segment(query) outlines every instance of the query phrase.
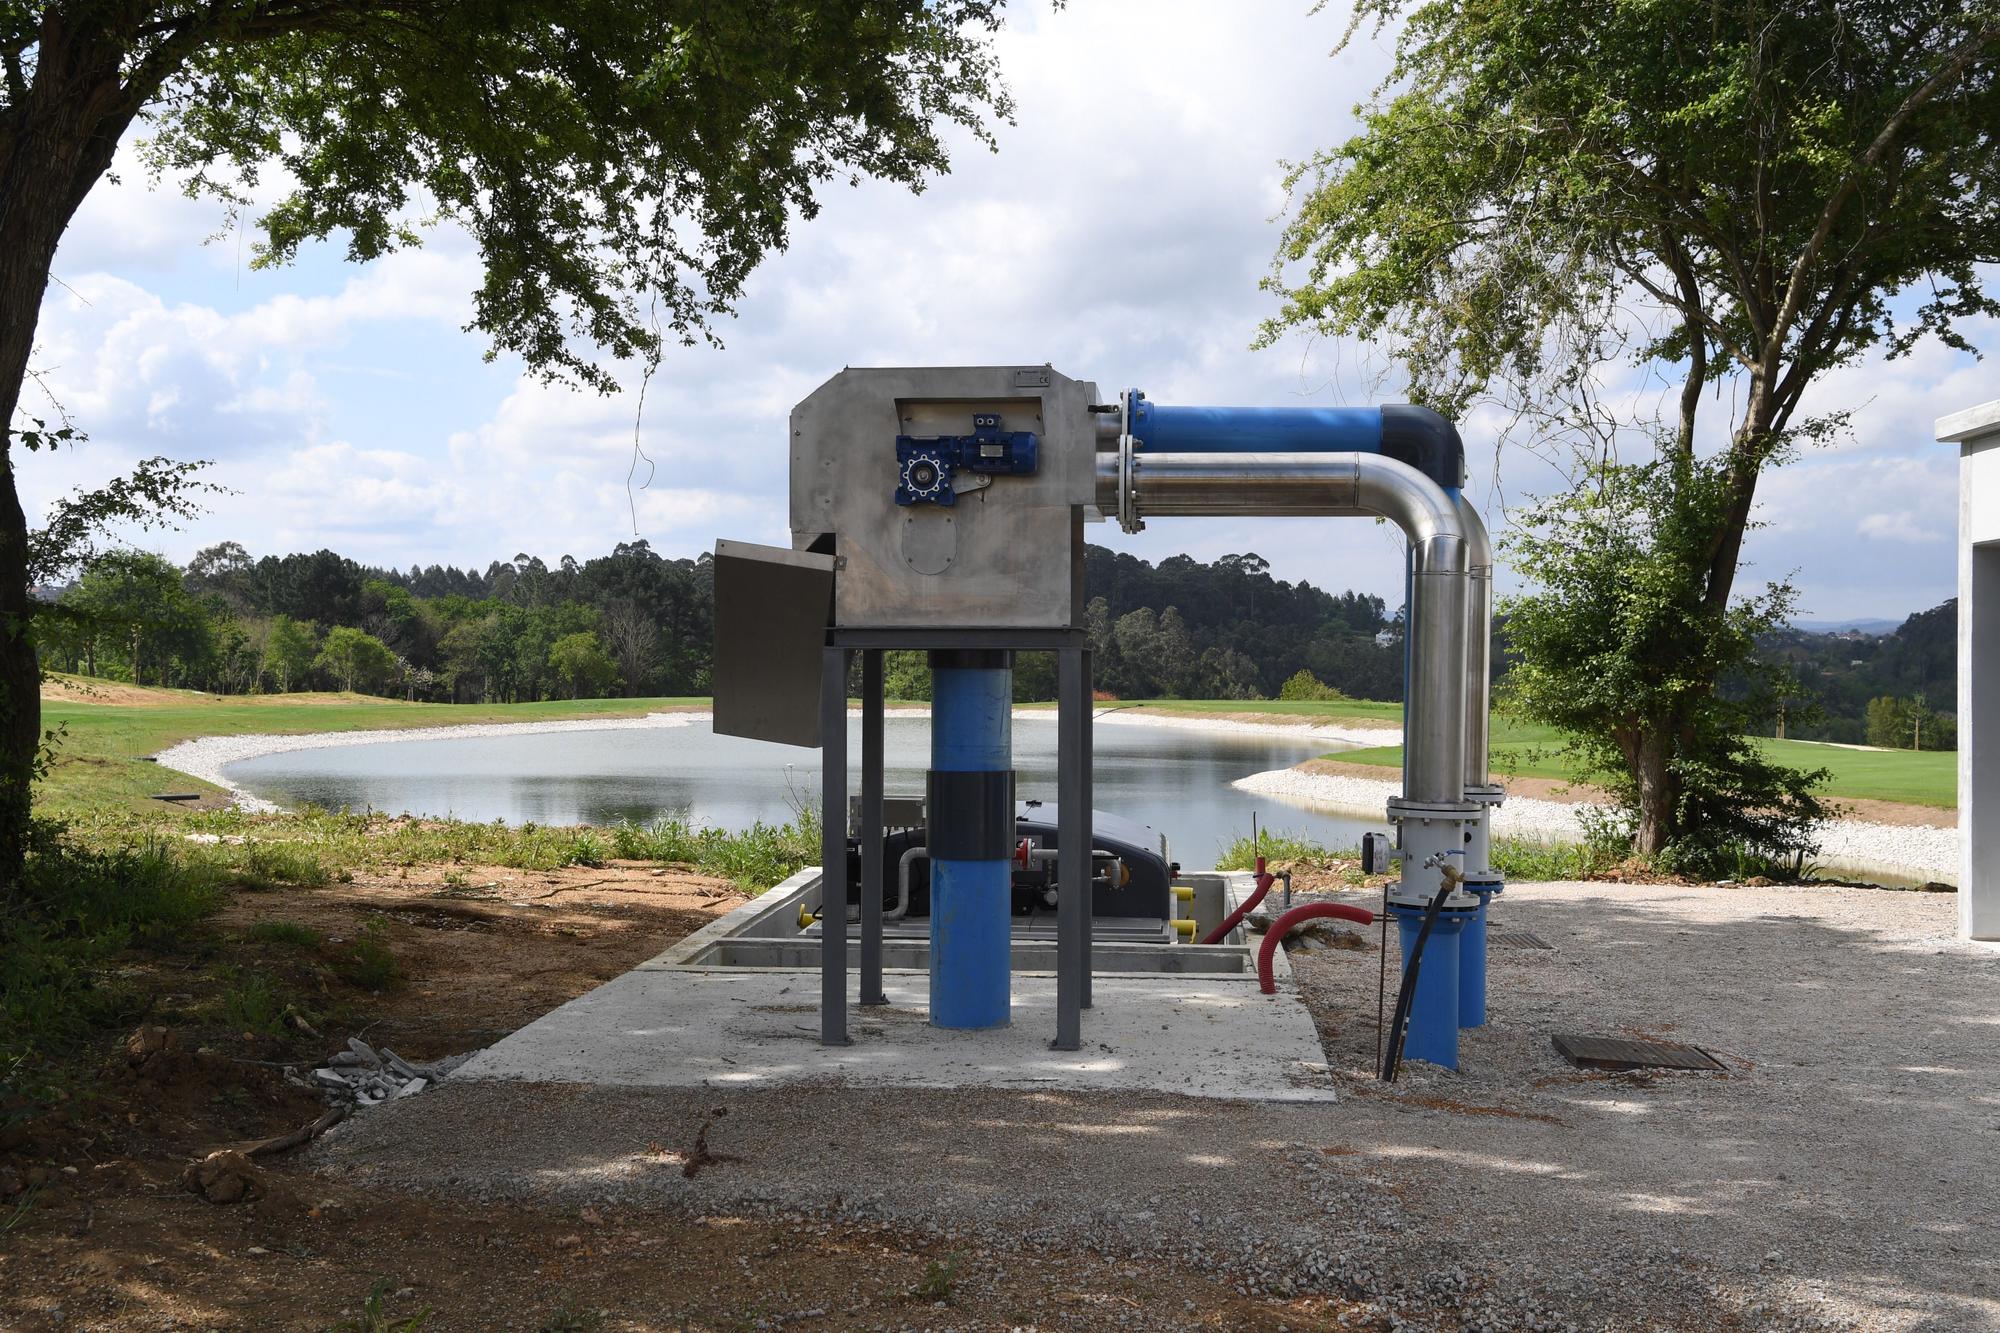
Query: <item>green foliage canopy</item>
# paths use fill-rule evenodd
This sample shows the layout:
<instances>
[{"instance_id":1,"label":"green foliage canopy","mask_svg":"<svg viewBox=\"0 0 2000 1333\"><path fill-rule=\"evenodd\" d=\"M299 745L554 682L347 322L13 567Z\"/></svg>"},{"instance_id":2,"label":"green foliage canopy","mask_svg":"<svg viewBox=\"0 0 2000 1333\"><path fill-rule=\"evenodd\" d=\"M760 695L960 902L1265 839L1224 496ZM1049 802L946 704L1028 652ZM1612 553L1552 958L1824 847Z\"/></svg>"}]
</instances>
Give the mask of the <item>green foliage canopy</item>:
<instances>
[{"instance_id":1,"label":"green foliage canopy","mask_svg":"<svg viewBox=\"0 0 2000 1333\"><path fill-rule=\"evenodd\" d=\"M1511 609L1537 623L1513 636L1529 673L1519 693L1540 719L1568 727L1635 803L1637 850L1652 856L1677 839L1780 834L1747 827L1710 798L1774 796L1789 819L1797 786L1751 766L1734 737L1762 715L1718 700L1723 675L1744 661L1741 634L1790 596L1782 584L1733 603L1741 551L1763 469L1843 427L1842 410L1800 414L1815 381L1877 348L1899 356L1927 336L1969 351L1960 323L2000 313L1982 266L2000 260L2000 19L1995 0L1869 0L1837 6L1726 0L1700 5L1624 0L1585 7L1563 0L1360 0L1354 25L1405 17L1392 78L1364 111L1361 133L1293 169L1294 206L1267 284L1283 301L1262 342L1297 328L1389 342L1417 398L1455 416L1490 396L1521 415L1538 445L1567 443L1577 454L1580 508L1543 507L1514 553L1541 591ZM1623 359L1679 389L1662 417L1639 416L1604 391L1607 364ZM1603 554L1573 548L1547 526L1557 520L1642 530ZM1663 462L1623 472L1610 462L1635 433ZM1699 431L1704 402L1726 403L1727 430ZM1599 590L1579 575L1637 583Z\"/></svg>"},{"instance_id":2,"label":"green foliage canopy","mask_svg":"<svg viewBox=\"0 0 2000 1333\"><path fill-rule=\"evenodd\" d=\"M1538 578L1537 591L1503 601L1508 641L1520 660L1503 680L1503 704L1527 718L1565 731L1579 771L1601 783L1624 809L1642 846L1684 869L1704 873L1742 849L1776 857L1814 851L1813 826L1826 813L1811 792L1828 774L1795 770L1768 761L1746 733L1799 693L1790 672L1757 656L1757 639L1784 623L1794 605L1792 589L1779 583L1715 616L1702 608L1697 592L1703 571L1688 533L1702 531L1727 499L1726 474L1718 464L1658 462L1646 466L1601 468L1595 486L1543 501L1520 515L1501 549ZM1737 687L1724 695L1712 683L1725 676Z\"/></svg>"}]
</instances>

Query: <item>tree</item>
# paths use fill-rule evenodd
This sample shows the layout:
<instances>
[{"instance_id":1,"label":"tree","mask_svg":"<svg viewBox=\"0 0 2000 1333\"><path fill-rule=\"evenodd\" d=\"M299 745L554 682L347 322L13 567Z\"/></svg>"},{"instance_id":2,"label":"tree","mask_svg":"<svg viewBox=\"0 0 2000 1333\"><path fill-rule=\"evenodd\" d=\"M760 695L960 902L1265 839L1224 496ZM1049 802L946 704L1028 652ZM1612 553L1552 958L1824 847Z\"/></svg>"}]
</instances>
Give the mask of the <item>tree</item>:
<instances>
[{"instance_id":1,"label":"tree","mask_svg":"<svg viewBox=\"0 0 2000 1333\"><path fill-rule=\"evenodd\" d=\"M1793 590L1781 583L1712 616L1697 596L1706 572L1691 535L1711 530L1717 511L1731 502L1727 475L1719 468L1685 476L1692 463L1664 460L1642 467L1605 467L1595 486L1545 501L1521 514L1501 549L1540 580L1543 590L1504 602L1509 643L1519 660L1504 680L1504 697L1514 712L1569 733L1568 748L1585 776L1600 780L1640 833L1639 845L1690 873L1707 874L1745 847L1769 856L1813 851L1813 827L1826 813L1811 793L1828 772L1801 772L1770 761L1746 733L1800 693L1788 670L1755 655L1758 637L1785 623L1793 607ZM1727 695L1711 686L1721 676L1736 685Z\"/></svg>"},{"instance_id":2,"label":"tree","mask_svg":"<svg viewBox=\"0 0 2000 1333\"><path fill-rule=\"evenodd\" d=\"M143 684L148 666L159 684L170 683L169 670L173 660L195 658L211 645L207 620L183 586L181 572L159 556L146 552L114 551L95 558L63 599L63 607L84 623L89 639L89 669L94 670L105 659L120 661L134 684Z\"/></svg>"},{"instance_id":3,"label":"tree","mask_svg":"<svg viewBox=\"0 0 2000 1333\"><path fill-rule=\"evenodd\" d=\"M318 637L312 625L281 614L273 619L266 636L263 659L264 669L276 675L280 692L291 692L311 669L318 652Z\"/></svg>"},{"instance_id":4,"label":"tree","mask_svg":"<svg viewBox=\"0 0 2000 1333\"><path fill-rule=\"evenodd\" d=\"M396 656L378 639L362 630L337 625L327 633L313 665L332 672L340 682L342 689L351 691L378 683L394 672L397 664Z\"/></svg>"},{"instance_id":5,"label":"tree","mask_svg":"<svg viewBox=\"0 0 2000 1333\"><path fill-rule=\"evenodd\" d=\"M147 122L150 164L241 207L266 165L280 166L293 187L259 220L258 264L284 263L309 243L340 235L351 259L367 261L419 240L420 217L452 218L472 234L486 265L472 323L539 373L611 390L617 381L592 352L656 360L666 339L694 342L734 306L753 267L817 209L813 191L827 180L873 175L917 187L948 165L941 124L962 124L990 144L986 117L1010 113L990 43L1003 0L747 0L722 6L661 0L467 0L443 6L363 0L170 0L142 4L23 0L0 8L0 590L0 690L8 702L0 759L9 785L40 748L38 670L29 634L28 530L14 478L17 451L53 445L64 432L17 417L43 295L62 235L136 120ZM0 884L18 878L27 818L26 797L0 803Z\"/></svg>"},{"instance_id":6,"label":"tree","mask_svg":"<svg viewBox=\"0 0 2000 1333\"><path fill-rule=\"evenodd\" d=\"M1923 694L1908 697L1879 696L1869 701L1865 711L1867 744L1884 748L1946 750L1956 748L1955 718L1931 710Z\"/></svg>"},{"instance_id":7,"label":"tree","mask_svg":"<svg viewBox=\"0 0 2000 1333\"><path fill-rule=\"evenodd\" d=\"M1989 0L1776 7L1765 0L1585 7L1553 0L1474 5L1362 0L1355 23L1407 14L1392 82L1366 110L1362 133L1292 171L1297 201L1267 285L1284 299L1262 342L1295 327L1391 340L1416 398L1455 416L1486 395L1519 413L1538 437L1563 439L1598 464L1636 429L1668 465L1632 484L1688 490L1663 507L1630 511L1642 521L1671 514L1691 577L1670 580L1677 604L1659 609L1691 632L1650 646L1658 661L1623 663L1623 673L1687 678L1666 714L1639 700L1615 724L1635 736L1627 776L1640 807L1636 847L1651 855L1687 832L1684 777L1736 751L1708 725L1721 644L1729 639L1739 555L1762 471L1841 428L1842 414L1802 415L1810 386L1878 346L1897 357L1928 335L1968 351L1959 322L2000 312L1978 265L2000 258L1999 12ZM1677 386L1666 421L1623 420L1597 390L1605 364L1622 357ZM1620 640L1578 644L1601 662ZM1594 590L1569 608L1590 623ZM1705 430L1704 403L1728 422Z\"/></svg>"},{"instance_id":8,"label":"tree","mask_svg":"<svg viewBox=\"0 0 2000 1333\"><path fill-rule=\"evenodd\" d=\"M617 667L594 633L589 631L579 631L557 638L548 650L548 669L558 680L566 685L571 699L599 696L615 685L618 679Z\"/></svg>"}]
</instances>

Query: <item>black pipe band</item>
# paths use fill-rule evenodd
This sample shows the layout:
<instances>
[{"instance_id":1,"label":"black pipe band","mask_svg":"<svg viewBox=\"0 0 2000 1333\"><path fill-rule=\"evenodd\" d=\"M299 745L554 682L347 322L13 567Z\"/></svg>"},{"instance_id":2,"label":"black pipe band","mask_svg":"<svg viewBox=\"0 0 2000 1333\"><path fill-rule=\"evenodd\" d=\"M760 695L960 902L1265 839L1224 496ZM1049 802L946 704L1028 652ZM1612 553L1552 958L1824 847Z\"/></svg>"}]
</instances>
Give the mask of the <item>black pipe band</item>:
<instances>
[{"instance_id":1,"label":"black pipe band","mask_svg":"<svg viewBox=\"0 0 2000 1333\"><path fill-rule=\"evenodd\" d=\"M1012 650L988 649L941 649L928 652L928 665L931 670L948 669L983 669L1002 670L1011 669L1013 662Z\"/></svg>"},{"instance_id":2,"label":"black pipe band","mask_svg":"<svg viewBox=\"0 0 2000 1333\"><path fill-rule=\"evenodd\" d=\"M1382 454L1412 466L1448 490L1462 487L1464 480L1464 451L1462 441L1454 425L1447 419L1431 409L1411 404L1386 404L1380 408L1382 423Z\"/></svg>"},{"instance_id":3,"label":"black pipe band","mask_svg":"<svg viewBox=\"0 0 2000 1333\"><path fill-rule=\"evenodd\" d=\"M1011 770L965 771L930 770L927 774L927 845L932 859L965 861L1004 860L1013 853L1015 837L1015 773Z\"/></svg>"}]
</instances>

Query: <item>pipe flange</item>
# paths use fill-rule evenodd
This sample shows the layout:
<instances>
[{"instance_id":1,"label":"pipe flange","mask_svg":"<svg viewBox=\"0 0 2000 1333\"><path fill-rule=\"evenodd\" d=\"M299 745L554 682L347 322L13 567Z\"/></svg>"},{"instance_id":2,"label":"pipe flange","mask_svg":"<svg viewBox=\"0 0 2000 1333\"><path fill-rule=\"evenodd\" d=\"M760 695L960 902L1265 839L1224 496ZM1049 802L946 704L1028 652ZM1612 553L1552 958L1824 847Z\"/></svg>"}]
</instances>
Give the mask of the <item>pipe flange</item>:
<instances>
[{"instance_id":1,"label":"pipe flange","mask_svg":"<svg viewBox=\"0 0 2000 1333\"><path fill-rule=\"evenodd\" d=\"M1137 443L1129 432L1120 435L1118 450L1119 464L1117 517L1122 530L1129 534L1136 534L1144 529L1145 524L1138 511L1134 481L1135 466L1134 451Z\"/></svg>"},{"instance_id":2,"label":"pipe flange","mask_svg":"<svg viewBox=\"0 0 2000 1333\"><path fill-rule=\"evenodd\" d=\"M1497 807L1503 804L1506 796L1505 788L1498 784L1484 784L1480 785L1468 785L1464 791L1464 799L1468 802L1475 803L1483 807Z\"/></svg>"},{"instance_id":3,"label":"pipe flange","mask_svg":"<svg viewBox=\"0 0 2000 1333\"><path fill-rule=\"evenodd\" d=\"M1436 891L1425 892L1420 889L1406 889L1401 881L1388 885L1387 901L1391 911L1420 912L1427 911ZM1479 896L1460 890L1454 890L1445 900L1440 914L1448 913L1469 915L1477 912L1481 904Z\"/></svg>"},{"instance_id":4,"label":"pipe flange","mask_svg":"<svg viewBox=\"0 0 2000 1333\"><path fill-rule=\"evenodd\" d=\"M1413 819L1439 819L1464 821L1478 816L1482 807L1471 799L1452 802L1430 802L1410 800L1402 797L1392 797L1387 803L1387 816L1390 820Z\"/></svg>"}]
</instances>

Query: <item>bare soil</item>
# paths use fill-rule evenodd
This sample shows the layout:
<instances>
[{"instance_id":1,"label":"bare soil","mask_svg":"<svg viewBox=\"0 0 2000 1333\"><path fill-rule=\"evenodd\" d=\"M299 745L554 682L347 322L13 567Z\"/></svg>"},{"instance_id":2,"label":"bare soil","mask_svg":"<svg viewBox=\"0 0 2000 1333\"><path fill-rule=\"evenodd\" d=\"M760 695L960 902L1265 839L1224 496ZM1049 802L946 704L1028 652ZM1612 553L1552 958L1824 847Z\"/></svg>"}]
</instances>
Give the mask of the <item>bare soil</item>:
<instances>
[{"instance_id":1,"label":"bare soil","mask_svg":"<svg viewBox=\"0 0 2000 1333\"><path fill-rule=\"evenodd\" d=\"M370 1321L364 1302L380 1283L380 1313L433 1329L673 1329L949 1327L1330 1328L1336 1307L1323 1299L1254 1300L1196 1274L1165 1283L1141 1266L1066 1250L951 1244L921 1228L776 1221L751 1210L569 1206L452 1199L315 1174L301 1151L254 1159L247 1200L213 1205L182 1184L186 1169L216 1149L241 1146L312 1123L327 1104L283 1075L321 1062L353 1034L415 1060L475 1049L639 963L743 900L727 883L667 868L623 863L550 872L432 867L368 876L322 888L240 894L179 954L132 956L128 976L151 991L174 1044L135 1067L120 1040L105 1041L102 1072L48 1113L0 1132L0 1328L34 1330L403 1328ZM248 972L270 980L311 1014L310 1031L236 1032L213 1015L219 993ZM363 933L389 947L402 980L379 994L352 984L337 961ZM649 1129L661 1160L693 1162L706 1119L693 1114ZM260 942L252 928L280 921L319 932L314 948ZM733 1158L718 1150L703 1177L733 1169Z\"/></svg>"},{"instance_id":2,"label":"bare soil","mask_svg":"<svg viewBox=\"0 0 2000 1333\"><path fill-rule=\"evenodd\" d=\"M1319 726L1337 726L1344 729L1394 731L1401 730L1398 722L1385 719L1359 717L1317 718L1302 714L1277 714L1253 711L1210 711L1192 712L1167 708L1140 707L1121 708L1116 711L1134 716L1154 716L1185 720L1191 719L1253 724L1264 727L1296 726L1303 729Z\"/></svg>"},{"instance_id":3,"label":"bare soil","mask_svg":"<svg viewBox=\"0 0 2000 1333\"><path fill-rule=\"evenodd\" d=\"M1845 798L1829 802L1839 817L1900 827L1956 828L1957 812L1928 806L1861 798ZM1497 775L1495 779L1511 795L1566 804L1602 804L1610 799L1603 790L1590 785L1540 777ZM1381 766L1350 763L1321 758L1309 760L1297 766L1301 772L1378 780L1392 779L1395 771Z\"/></svg>"},{"instance_id":4,"label":"bare soil","mask_svg":"<svg viewBox=\"0 0 2000 1333\"><path fill-rule=\"evenodd\" d=\"M42 682L40 696L43 701L69 704L138 705L186 704L191 696L186 692L98 680L85 681L66 677L47 677Z\"/></svg>"}]
</instances>

